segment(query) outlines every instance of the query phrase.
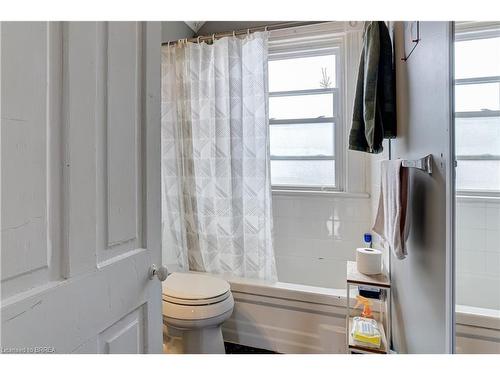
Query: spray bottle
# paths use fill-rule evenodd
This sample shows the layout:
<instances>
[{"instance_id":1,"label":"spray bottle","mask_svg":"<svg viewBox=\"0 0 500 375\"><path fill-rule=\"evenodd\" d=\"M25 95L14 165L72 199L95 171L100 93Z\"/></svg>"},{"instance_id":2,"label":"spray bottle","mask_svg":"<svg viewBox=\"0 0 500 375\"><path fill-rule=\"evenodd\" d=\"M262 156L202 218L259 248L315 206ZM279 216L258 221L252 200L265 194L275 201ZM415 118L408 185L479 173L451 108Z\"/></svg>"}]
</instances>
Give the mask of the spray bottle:
<instances>
[{"instance_id":1,"label":"spray bottle","mask_svg":"<svg viewBox=\"0 0 500 375\"><path fill-rule=\"evenodd\" d=\"M361 306L363 306L363 310L362 311L361 316L365 318L372 318L373 316L371 307L373 304L369 299L359 295L356 296L357 302L357 303L354 308L355 309Z\"/></svg>"}]
</instances>

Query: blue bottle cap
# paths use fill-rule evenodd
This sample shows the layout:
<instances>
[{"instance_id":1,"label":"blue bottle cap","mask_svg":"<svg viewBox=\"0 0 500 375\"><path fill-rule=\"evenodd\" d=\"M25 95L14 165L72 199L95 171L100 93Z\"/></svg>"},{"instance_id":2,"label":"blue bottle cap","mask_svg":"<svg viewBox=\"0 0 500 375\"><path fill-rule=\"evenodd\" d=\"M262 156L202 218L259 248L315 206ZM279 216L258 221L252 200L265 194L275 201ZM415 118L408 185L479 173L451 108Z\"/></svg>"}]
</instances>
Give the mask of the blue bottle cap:
<instances>
[{"instance_id":1,"label":"blue bottle cap","mask_svg":"<svg viewBox=\"0 0 500 375\"><path fill-rule=\"evenodd\" d=\"M373 242L372 241L372 235L369 233L365 233L364 236L364 242L369 243Z\"/></svg>"}]
</instances>

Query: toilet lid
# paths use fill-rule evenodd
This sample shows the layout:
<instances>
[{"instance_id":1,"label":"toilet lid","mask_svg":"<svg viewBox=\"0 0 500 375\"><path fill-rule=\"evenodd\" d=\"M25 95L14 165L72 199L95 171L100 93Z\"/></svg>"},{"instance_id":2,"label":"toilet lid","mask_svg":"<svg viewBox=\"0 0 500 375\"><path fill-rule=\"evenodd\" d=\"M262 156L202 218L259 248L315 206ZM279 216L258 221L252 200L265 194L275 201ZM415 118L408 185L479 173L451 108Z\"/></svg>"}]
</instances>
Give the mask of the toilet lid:
<instances>
[{"instance_id":1,"label":"toilet lid","mask_svg":"<svg viewBox=\"0 0 500 375\"><path fill-rule=\"evenodd\" d=\"M176 298L163 294L162 299L164 302L168 302L172 304L188 306L194 306L211 305L219 303L224 301L231 296L231 292L229 291L219 296L207 299L182 299Z\"/></svg>"},{"instance_id":2,"label":"toilet lid","mask_svg":"<svg viewBox=\"0 0 500 375\"><path fill-rule=\"evenodd\" d=\"M223 295L229 291L230 287L229 283L222 279L201 274L189 273L176 273L174 272L164 281L162 286L164 295L170 297L177 299L188 300L203 300L212 298Z\"/></svg>"}]
</instances>

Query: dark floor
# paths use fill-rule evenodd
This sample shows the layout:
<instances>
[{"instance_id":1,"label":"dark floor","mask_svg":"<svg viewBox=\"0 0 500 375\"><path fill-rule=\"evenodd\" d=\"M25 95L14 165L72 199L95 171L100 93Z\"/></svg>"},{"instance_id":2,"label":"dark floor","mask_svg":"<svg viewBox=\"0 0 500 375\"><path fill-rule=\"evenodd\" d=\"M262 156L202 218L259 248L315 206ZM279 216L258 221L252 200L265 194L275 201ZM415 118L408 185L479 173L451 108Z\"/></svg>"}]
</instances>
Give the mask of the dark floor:
<instances>
[{"instance_id":1,"label":"dark floor","mask_svg":"<svg viewBox=\"0 0 500 375\"><path fill-rule=\"evenodd\" d=\"M278 354L278 353L271 351L263 349L246 346L227 342L224 342L226 355L227 354Z\"/></svg>"}]
</instances>

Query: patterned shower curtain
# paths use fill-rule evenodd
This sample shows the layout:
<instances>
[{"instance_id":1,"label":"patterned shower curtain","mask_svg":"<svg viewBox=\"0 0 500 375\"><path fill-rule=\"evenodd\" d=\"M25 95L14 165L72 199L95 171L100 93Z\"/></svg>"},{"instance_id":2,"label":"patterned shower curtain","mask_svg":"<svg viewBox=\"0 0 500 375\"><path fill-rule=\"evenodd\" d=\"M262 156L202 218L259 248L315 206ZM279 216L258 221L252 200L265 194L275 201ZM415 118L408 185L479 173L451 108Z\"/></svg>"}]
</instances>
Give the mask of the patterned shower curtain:
<instances>
[{"instance_id":1,"label":"patterned shower curtain","mask_svg":"<svg viewBox=\"0 0 500 375\"><path fill-rule=\"evenodd\" d=\"M232 37L215 40L213 44L201 43L180 43L174 46L163 46L162 53L162 204L163 245L167 252L175 252L178 264L181 269L271 280L277 279L272 239L272 223L267 90L267 32L250 34L244 38Z\"/></svg>"}]
</instances>

